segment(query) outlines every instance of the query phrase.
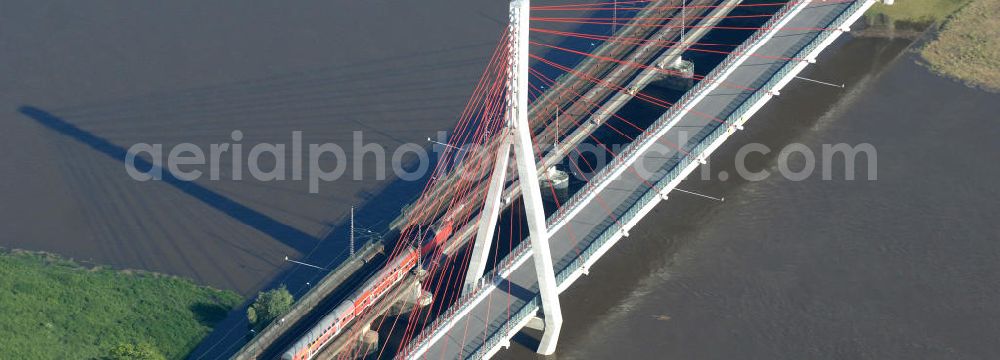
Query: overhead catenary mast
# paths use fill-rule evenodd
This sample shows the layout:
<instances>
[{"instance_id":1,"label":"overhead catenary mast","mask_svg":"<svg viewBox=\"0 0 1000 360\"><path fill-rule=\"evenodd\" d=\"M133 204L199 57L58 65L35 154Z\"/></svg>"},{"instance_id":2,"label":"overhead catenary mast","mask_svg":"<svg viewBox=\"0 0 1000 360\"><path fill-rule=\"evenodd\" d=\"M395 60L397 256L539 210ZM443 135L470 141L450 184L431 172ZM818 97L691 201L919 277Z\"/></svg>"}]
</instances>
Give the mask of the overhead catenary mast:
<instances>
[{"instance_id":1,"label":"overhead catenary mast","mask_svg":"<svg viewBox=\"0 0 1000 360\"><path fill-rule=\"evenodd\" d=\"M354 256L356 248L355 247L355 233L354 210L353 205L350 210L350 225L349 248L350 256Z\"/></svg>"}]
</instances>

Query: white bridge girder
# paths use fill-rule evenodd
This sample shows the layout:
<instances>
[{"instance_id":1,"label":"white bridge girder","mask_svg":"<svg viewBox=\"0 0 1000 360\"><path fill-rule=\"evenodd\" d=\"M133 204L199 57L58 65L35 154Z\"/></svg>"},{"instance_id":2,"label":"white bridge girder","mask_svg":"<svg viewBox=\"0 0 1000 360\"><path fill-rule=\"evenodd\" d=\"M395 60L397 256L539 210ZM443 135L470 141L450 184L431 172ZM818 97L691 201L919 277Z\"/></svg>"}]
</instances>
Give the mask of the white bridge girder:
<instances>
[{"instance_id":1,"label":"white bridge girder","mask_svg":"<svg viewBox=\"0 0 1000 360\"><path fill-rule=\"evenodd\" d=\"M506 126L500 135L502 139L497 153L486 200L479 222L474 247L464 285L463 292L468 294L478 286L484 273L498 218L509 163L512 149L518 175L523 190L522 194L532 247L534 266L537 273L542 302L543 318L543 334L537 352L546 355L554 353L562 323L562 317L542 199L528 118L529 56L529 24L530 0L512 0L510 4L509 29Z\"/></svg>"}]
</instances>

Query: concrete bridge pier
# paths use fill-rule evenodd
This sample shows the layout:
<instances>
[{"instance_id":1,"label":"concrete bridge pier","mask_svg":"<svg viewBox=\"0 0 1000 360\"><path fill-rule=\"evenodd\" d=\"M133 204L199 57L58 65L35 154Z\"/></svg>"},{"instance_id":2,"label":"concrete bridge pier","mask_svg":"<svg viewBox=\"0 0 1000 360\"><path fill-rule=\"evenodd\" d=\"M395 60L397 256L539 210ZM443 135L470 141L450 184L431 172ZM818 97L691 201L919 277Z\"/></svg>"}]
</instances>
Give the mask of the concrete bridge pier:
<instances>
[{"instance_id":1,"label":"concrete bridge pier","mask_svg":"<svg viewBox=\"0 0 1000 360\"><path fill-rule=\"evenodd\" d=\"M378 348L379 344L379 337L378 332L373 330L369 326L369 328L362 332L359 340L363 350L360 357L364 357L364 356Z\"/></svg>"},{"instance_id":2,"label":"concrete bridge pier","mask_svg":"<svg viewBox=\"0 0 1000 360\"><path fill-rule=\"evenodd\" d=\"M421 281L418 281L409 286L409 287L396 303L394 303L388 311L386 315L391 316L396 316L407 313L417 308L422 308L429 305L433 302L433 294L429 291L423 290ZM426 270L419 270L425 274ZM420 274L418 277L422 278Z\"/></svg>"},{"instance_id":3,"label":"concrete bridge pier","mask_svg":"<svg viewBox=\"0 0 1000 360\"><path fill-rule=\"evenodd\" d=\"M373 352L378 350L380 345L380 336L377 330L373 329L373 325L379 325L381 318L398 316L429 305L433 302L432 293L423 289L422 282L427 274L426 270L420 268L414 271L415 279L402 283L400 287L385 295L388 301L368 315L356 325L362 329L355 334L338 339L316 358L324 360L344 357L351 358L364 358Z\"/></svg>"},{"instance_id":4,"label":"concrete bridge pier","mask_svg":"<svg viewBox=\"0 0 1000 360\"><path fill-rule=\"evenodd\" d=\"M559 170L554 166L549 168L545 171L544 175L539 181L542 188L552 188L560 190L568 189L569 185L569 174L565 171Z\"/></svg>"},{"instance_id":5,"label":"concrete bridge pier","mask_svg":"<svg viewBox=\"0 0 1000 360\"><path fill-rule=\"evenodd\" d=\"M657 64L657 68L665 70L667 73L662 76L662 78L657 80L663 86L674 90L685 91L689 89L693 86L694 74L694 63L679 56L670 61L669 59L661 63Z\"/></svg>"},{"instance_id":6,"label":"concrete bridge pier","mask_svg":"<svg viewBox=\"0 0 1000 360\"><path fill-rule=\"evenodd\" d=\"M341 352L333 352L328 359L332 359L335 357L339 357L345 354L350 354L349 358L364 358L368 355L377 350L379 346L379 336L378 332L372 329L370 324L365 324L363 329L358 334L356 339L352 341L355 345L345 347L340 351L347 351L347 353L339 354ZM322 355L318 358L323 358Z\"/></svg>"}]
</instances>

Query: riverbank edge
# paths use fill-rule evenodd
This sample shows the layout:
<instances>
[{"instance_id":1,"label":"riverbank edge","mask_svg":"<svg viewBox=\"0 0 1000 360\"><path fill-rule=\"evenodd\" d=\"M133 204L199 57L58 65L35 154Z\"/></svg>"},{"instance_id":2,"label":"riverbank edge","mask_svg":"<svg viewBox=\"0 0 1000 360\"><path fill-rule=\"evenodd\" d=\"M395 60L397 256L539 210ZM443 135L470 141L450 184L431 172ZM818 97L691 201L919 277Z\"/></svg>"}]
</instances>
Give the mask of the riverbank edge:
<instances>
[{"instance_id":1,"label":"riverbank edge","mask_svg":"<svg viewBox=\"0 0 1000 360\"><path fill-rule=\"evenodd\" d=\"M203 285L191 279L173 275L138 269L119 269L103 265L80 262L69 257L50 252L0 247L0 271L18 274L0 281L0 291L10 294L0 304L12 301L2 307L27 316L9 317L2 321L2 327L12 331L0 340L0 349L27 340L17 335L19 328L22 334L34 333L31 338L43 337L47 331L55 336L71 334L75 328L85 328L111 340L89 343L61 343L65 349L13 346L28 356L44 356L44 354L71 353L91 359L99 359L114 347L127 346L150 346L169 359L184 359L220 320L220 315L239 307L244 300L240 294ZM149 319L171 319L162 330L142 332L124 330L117 333L101 325L101 310L106 314L125 314L114 321L125 327L121 322L131 318L136 327ZM39 284L48 286L47 295L55 295L41 301L17 301L26 299L17 295L23 291L29 298L39 294L29 291ZM177 300L172 307L142 306L153 302ZM81 286L97 284L97 296L81 290ZM100 285L121 287L113 293ZM30 321L39 318L47 320L35 325ZM142 308L157 310L152 312L136 312ZM31 325L43 326L42 330L32 329ZM57 309L64 309L67 313L61 315ZM75 320L59 322L58 318ZM131 299L121 293L130 293Z\"/></svg>"},{"instance_id":2,"label":"riverbank edge","mask_svg":"<svg viewBox=\"0 0 1000 360\"><path fill-rule=\"evenodd\" d=\"M1000 84L993 84L987 81L955 75L951 67L957 65L936 64L929 60L925 53L929 46L936 45L948 25L954 21L959 21L958 16L966 9L977 4L977 2L986 0L970 0L959 6L950 13L942 15L937 19L931 20L925 20L905 18L891 18L880 12L870 11L862 17L860 28L854 32L854 36L891 39L896 38L910 39L915 42L906 50L916 53L915 62L937 75L963 84L968 87L983 91L994 93L1000 93Z\"/></svg>"}]
</instances>

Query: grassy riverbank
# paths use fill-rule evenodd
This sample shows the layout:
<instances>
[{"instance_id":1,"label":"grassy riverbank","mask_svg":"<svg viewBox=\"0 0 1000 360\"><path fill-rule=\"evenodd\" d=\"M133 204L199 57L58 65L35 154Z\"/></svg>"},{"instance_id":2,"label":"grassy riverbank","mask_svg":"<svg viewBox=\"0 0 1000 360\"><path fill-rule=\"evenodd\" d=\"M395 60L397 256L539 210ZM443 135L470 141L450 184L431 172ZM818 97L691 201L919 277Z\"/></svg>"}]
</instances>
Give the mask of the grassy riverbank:
<instances>
[{"instance_id":1,"label":"grassy riverbank","mask_svg":"<svg viewBox=\"0 0 1000 360\"><path fill-rule=\"evenodd\" d=\"M962 81L970 85L1000 92L1000 28L1000 0L974 0L947 20L938 33L935 39L921 49L921 54L928 66L936 72Z\"/></svg>"},{"instance_id":2,"label":"grassy riverbank","mask_svg":"<svg viewBox=\"0 0 1000 360\"><path fill-rule=\"evenodd\" d=\"M891 37L918 37L930 27L933 37L919 49L924 64L939 74L959 80L969 85L1000 92L1000 38L995 34L1000 34L1000 0L900 0L893 5L875 4L864 17L869 28L863 32L862 36Z\"/></svg>"},{"instance_id":3,"label":"grassy riverbank","mask_svg":"<svg viewBox=\"0 0 1000 360\"><path fill-rule=\"evenodd\" d=\"M949 16L967 4L971 0L899 0L893 5L885 5L881 3L877 3L870 9L866 15L870 17L885 17L883 21L902 22L912 24L928 24L938 22L942 22Z\"/></svg>"},{"instance_id":4,"label":"grassy riverbank","mask_svg":"<svg viewBox=\"0 0 1000 360\"><path fill-rule=\"evenodd\" d=\"M31 252L0 250L0 300L0 335L1 358L16 359L94 359L106 356L112 348L124 344L140 344L151 346L169 359L183 359L225 314L242 300L236 293L199 286L186 279L145 272L111 270L104 268L85 268L71 261L50 254Z\"/></svg>"}]
</instances>

